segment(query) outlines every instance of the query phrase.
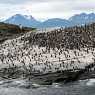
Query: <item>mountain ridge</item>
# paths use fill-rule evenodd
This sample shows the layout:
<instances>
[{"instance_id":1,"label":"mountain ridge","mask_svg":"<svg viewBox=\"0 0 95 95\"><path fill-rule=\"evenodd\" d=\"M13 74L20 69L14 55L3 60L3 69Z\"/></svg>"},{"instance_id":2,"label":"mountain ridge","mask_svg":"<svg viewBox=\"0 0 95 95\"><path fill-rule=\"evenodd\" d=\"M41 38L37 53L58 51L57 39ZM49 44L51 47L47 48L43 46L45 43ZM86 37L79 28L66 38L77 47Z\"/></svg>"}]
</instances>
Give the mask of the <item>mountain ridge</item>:
<instances>
[{"instance_id":1,"label":"mountain ridge","mask_svg":"<svg viewBox=\"0 0 95 95\"><path fill-rule=\"evenodd\" d=\"M54 27L64 27L62 26L67 27L69 27L77 25L82 25L95 22L95 14L93 13L88 14L84 13L80 13L82 14L77 14L73 16L66 20L67 19L58 18L54 18L48 19L42 22L41 22L37 20L33 17L30 15L24 15L18 14L14 15L11 17L3 21L4 22L6 23L20 25L21 24L23 26L32 27L39 28Z\"/></svg>"}]
</instances>

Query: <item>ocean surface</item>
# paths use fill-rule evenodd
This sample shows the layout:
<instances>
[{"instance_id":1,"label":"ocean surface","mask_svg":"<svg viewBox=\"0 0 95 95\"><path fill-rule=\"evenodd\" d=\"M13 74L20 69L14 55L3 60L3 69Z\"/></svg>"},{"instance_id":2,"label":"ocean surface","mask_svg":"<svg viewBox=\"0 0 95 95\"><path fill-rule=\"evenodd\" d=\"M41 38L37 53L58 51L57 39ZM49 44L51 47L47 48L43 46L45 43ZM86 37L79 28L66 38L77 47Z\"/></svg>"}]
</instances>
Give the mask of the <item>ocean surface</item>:
<instances>
[{"instance_id":1,"label":"ocean surface","mask_svg":"<svg viewBox=\"0 0 95 95\"><path fill-rule=\"evenodd\" d=\"M24 80L19 79L17 80L1 80L0 83L0 95L95 95L95 79L81 80L71 83L63 84L65 83L54 83L51 85L41 85L35 84L31 82Z\"/></svg>"}]
</instances>

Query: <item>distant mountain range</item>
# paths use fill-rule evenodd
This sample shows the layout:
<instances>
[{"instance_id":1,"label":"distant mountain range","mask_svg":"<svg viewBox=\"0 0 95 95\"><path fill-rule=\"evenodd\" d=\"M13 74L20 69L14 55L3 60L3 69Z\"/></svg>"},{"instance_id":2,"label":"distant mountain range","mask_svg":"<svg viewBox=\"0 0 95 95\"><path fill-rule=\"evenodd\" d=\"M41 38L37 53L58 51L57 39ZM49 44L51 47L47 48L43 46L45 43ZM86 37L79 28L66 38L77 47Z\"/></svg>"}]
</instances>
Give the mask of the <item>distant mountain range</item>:
<instances>
[{"instance_id":1,"label":"distant mountain range","mask_svg":"<svg viewBox=\"0 0 95 95\"><path fill-rule=\"evenodd\" d=\"M67 20L65 19L57 18L49 19L43 22L37 21L34 17L26 15L17 14L11 17L4 21L6 23L14 24L19 25L21 24L22 26L33 27L40 28L45 27L43 28L48 27L59 27L64 26L65 27L77 25L82 25L90 23L95 22L95 14L93 13L88 14L84 13L80 13L82 14L78 14L71 17Z\"/></svg>"}]
</instances>

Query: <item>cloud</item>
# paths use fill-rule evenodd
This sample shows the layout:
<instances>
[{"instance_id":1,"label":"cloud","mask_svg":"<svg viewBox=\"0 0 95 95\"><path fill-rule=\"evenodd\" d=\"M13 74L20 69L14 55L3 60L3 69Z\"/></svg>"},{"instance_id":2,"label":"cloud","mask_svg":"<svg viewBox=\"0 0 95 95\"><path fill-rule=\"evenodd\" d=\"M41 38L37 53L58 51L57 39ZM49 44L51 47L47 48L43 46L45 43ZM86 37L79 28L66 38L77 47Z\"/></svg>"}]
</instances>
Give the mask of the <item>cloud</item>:
<instances>
[{"instance_id":1,"label":"cloud","mask_svg":"<svg viewBox=\"0 0 95 95\"><path fill-rule=\"evenodd\" d=\"M55 17L68 18L73 15L76 14L83 12L89 13L90 12L95 12L95 0L0 0L0 16L5 16L3 15L7 16L12 15L17 13L24 14L28 14L32 15L37 18L40 19L44 19L51 18Z\"/></svg>"},{"instance_id":2,"label":"cloud","mask_svg":"<svg viewBox=\"0 0 95 95\"><path fill-rule=\"evenodd\" d=\"M29 2L36 3L43 2L47 2L49 0L0 0L0 3L3 4L23 4Z\"/></svg>"},{"instance_id":3,"label":"cloud","mask_svg":"<svg viewBox=\"0 0 95 95\"><path fill-rule=\"evenodd\" d=\"M78 0L0 0L0 4L23 4L29 2L35 3L48 2L74 2ZM80 1L81 1L82 0L80 0Z\"/></svg>"}]
</instances>

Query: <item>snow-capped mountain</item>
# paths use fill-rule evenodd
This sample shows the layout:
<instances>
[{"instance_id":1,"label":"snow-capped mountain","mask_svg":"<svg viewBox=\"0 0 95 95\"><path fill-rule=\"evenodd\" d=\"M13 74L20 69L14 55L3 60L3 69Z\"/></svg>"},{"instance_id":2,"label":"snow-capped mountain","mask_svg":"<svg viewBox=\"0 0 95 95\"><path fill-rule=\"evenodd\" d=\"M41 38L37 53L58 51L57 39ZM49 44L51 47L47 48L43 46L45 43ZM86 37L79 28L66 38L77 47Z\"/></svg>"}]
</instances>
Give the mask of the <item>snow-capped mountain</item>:
<instances>
[{"instance_id":1,"label":"snow-capped mountain","mask_svg":"<svg viewBox=\"0 0 95 95\"><path fill-rule=\"evenodd\" d=\"M75 15L70 18L69 19L70 22L74 25L79 25L89 23L95 22L95 14L93 13L90 14L83 13Z\"/></svg>"},{"instance_id":2,"label":"snow-capped mountain","mask_svg":"<svg viewBox=\"0 0 95 95\"><path fill-rule=\"evenodd\" d=\"M21 24L23 26L34 27L38 27L36 28L41 27L59 27L64 26L69 27L67 26L81 25L90 23L95 22L95 14L93 13L88 14L84 13L80 13L82 14L78 14L71 17L67 20L66 19L56 18L49 19L43 22L38 21L30 15L31 16L25 15L17 14L11 17L4 21L4 22L12 24L20 25Z\"/></svg>"},{"instance_id":3,"label":"snow-capped mountain","mask_svg":"<svg viewBox=\"0 0 95 95\"><path fill-rule=\"evenodd\" d=\"M41 23L35 19L31 16L24 15L18 14L15 15L4 21L7 23L19 25L22 24L20 25L29 27L31 26L34 27L39 26L37 25Z\"/></svg>"}]
</instances>

